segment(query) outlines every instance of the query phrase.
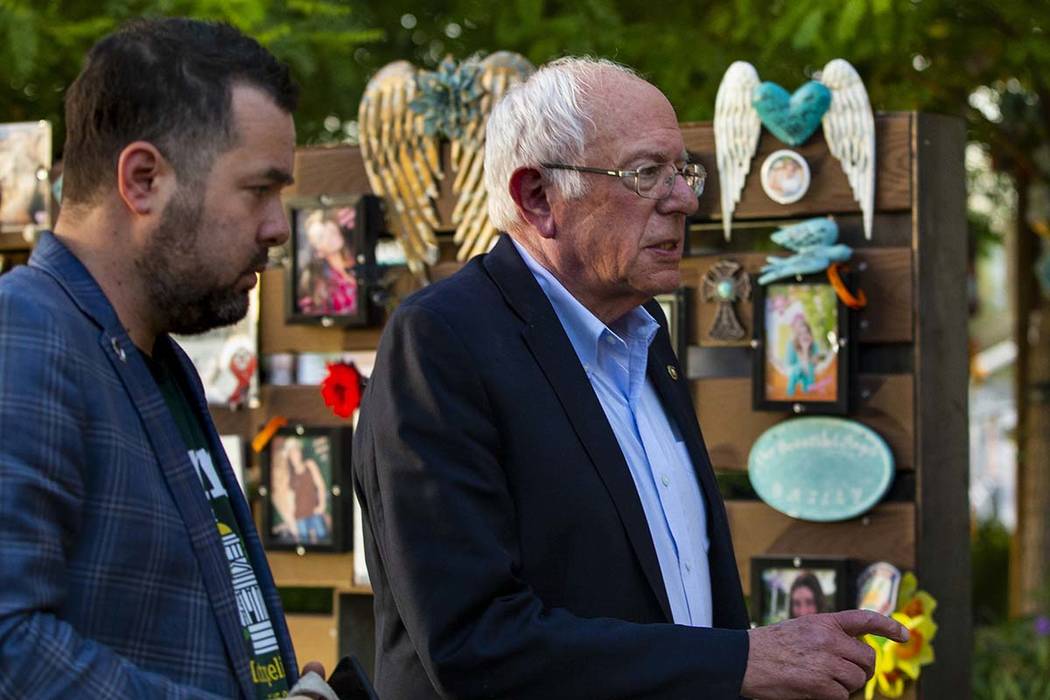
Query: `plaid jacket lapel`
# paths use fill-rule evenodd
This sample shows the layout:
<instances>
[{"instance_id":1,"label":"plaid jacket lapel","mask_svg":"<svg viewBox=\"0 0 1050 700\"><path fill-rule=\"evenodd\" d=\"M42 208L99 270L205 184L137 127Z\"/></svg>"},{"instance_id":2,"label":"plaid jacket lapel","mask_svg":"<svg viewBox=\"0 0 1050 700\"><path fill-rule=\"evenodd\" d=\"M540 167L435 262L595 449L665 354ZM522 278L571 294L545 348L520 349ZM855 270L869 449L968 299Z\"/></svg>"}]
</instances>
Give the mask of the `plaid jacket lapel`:
<instances>
[{"instance_id":1,"label":"plaid jacket lapel","mask_svg":"<svg viewBox=\"0 0 1050 700\"><path fill-rule=\"evenodd\" d=\"M124 386L141 419L177 508L180 513L200 568L203 581L220 628L227 654L236 671L244 697L253 698L255 693L230 578L229 567L210 505L172 417L140 353L131 340L101 289L77 258L50 233L44 233L35 248L30 264L52 275L80 309L101 327L98 341Z\"/></svg>"}]
</instances>

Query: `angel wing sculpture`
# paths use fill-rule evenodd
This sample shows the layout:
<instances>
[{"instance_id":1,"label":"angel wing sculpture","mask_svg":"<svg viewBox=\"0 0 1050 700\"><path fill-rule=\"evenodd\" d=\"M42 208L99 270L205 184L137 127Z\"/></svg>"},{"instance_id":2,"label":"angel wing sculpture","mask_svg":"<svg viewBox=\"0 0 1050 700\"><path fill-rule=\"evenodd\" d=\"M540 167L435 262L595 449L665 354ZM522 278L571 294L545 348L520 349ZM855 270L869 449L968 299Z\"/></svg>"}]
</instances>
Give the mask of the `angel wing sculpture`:
<instances>
[{"instance_id":1,"label":"angel wing sculpture","mask_svg":"<svg viewBox=\"0 0 1050 700\"><path fill-rule=\"evenodd\" d=\"M373 193L384 198L392 204L393 227L404 249L407 264L414 274L422 274L424 264L432 264L437 261L438 249L434 230L439 226L435 202L438 195L437 181L443 177L439 160L437 136L426 134L423 117L408 108L416 93L416 68L406 61L397 61L382 68L367 84L358 112L361 154Z\"/></svg>"},{"instance_id":2,"label":"angel wing sculpture","mask_svg":"<svg viewBox=\"0 0 1050 700\"><path fill-rule=\"evenodd\" d=\"M865 237L870 240L872 234L875 179L875 130L873 113L863 81L852 65L842 59L833 59L824 68L821 74L821 80L832 92L831 104L823 119L823 130L830 152L840 163L862 212Z\"/></svg>"},{"instance_id":3,"label":"angel wing sculpture","mask_svg":"<svg viewBox=\"0 0 1050 700\"><path fill-rule=\"evenodd\" d=\"M833 59L821 71L820 82L832 92L830 104L821 121L830 152L839 161L862 212L865 235L870 240L873 225L875 177L875 130L873 113L864 84L855 69L844 59ZM737 60L726 71L716 97L714 132L721 190L723 228L727 241L731 234L732 215L739 200L758 142L762 119L755 107L762 85L774 85L760 83L756 69L749 63Z\"/></svg>"},{"instance_id":4,"label":"angel wing sculpture","mask_svg":"<svg viewBox=\"0 0 1050 700\"><path fill-rule=\"evenodd\" d=\"M450 221L456 228L453 240L458 246L457 259L462 261L491 248L497 233L487 217L487 200L483 175L485 124L495 102L513 85L524 81L535 69L523 56L509 52L497 52L481 60L473 56L458 64L447 57L436 71L420 71L406 61L398 61L381 69L367 85L359 110L361 152L372 189L393 205L393 226L404 248L409 267L419 276L425 276L425 268L438 260L436 229L442 228L437 207L441 181L446 177L440 162L440 139L450 140L452 191L458 196Z\"/></svg>"},{"instance_id":5,"label":"angel wing sculpture","mask_svg":"<svg viewBox=\"0 0 1050 700\"><path fill-rule=\"evenodd\" d=\"M752 105L753 93L760 83L758 74L753 65L743 61L737 61L730 66L721 82L717 93L714 120L716 155L719 177L723 230L727 242L731 236L732 213L740 198L761 131L761 122L757 112Z\"/></svg>"}]
</instances>

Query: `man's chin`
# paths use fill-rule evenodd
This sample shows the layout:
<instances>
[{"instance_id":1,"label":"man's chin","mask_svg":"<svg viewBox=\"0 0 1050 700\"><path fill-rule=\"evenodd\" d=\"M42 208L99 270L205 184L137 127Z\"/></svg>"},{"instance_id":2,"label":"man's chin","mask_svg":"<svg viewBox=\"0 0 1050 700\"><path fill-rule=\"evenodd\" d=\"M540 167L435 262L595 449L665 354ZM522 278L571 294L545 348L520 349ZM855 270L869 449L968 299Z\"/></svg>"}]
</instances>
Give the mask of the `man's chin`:
<instances>
[{"instance_id":1,"label":"man's chin","mask_svg":"<svg viewBox=\"0 0 1050 700\"><path fill-rule=\"evenodd\" d=\"M181 313L175 314L169 325L169 332L179 335L197 335L219 328L236 324L246 316L249 308L249 295L246 291L229 293L222 298L213 297L185 307Z\"/></svg>"}]
</instances>

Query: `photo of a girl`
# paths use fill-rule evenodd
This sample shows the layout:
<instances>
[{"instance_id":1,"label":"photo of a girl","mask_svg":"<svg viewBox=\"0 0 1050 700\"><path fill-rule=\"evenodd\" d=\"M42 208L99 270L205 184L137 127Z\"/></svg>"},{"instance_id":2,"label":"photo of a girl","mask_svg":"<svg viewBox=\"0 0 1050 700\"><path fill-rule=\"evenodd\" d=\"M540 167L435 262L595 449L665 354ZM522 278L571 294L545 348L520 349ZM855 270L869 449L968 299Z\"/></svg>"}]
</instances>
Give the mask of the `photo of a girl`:
<instances>
[{"instance_id":1,"label":"photo of a girl","mask_svg":"<svg viewBox=\"0 0 1050 700\"><path fill-rule=\"evenodd\" d=\"M837 297L830 285L774 284L768 287L765 303L765 399L773 401L816 402L835 401L841 389L838 385Z\"/></svg>"},{"instance_id":2,"label":"photo of a girl","mask_svg":"<svg viewBox=\"0 0 1050 700\"><path fill-rule=\"evenodd\" d=\"M358 313L358 284L354 273L355 253L350 241L355 223L355 211L351 206L346 208L303 210L298 212L297 247L299 253L296 307L300 314L320 316L352 316Z\"/></svg>"}]
</instances>

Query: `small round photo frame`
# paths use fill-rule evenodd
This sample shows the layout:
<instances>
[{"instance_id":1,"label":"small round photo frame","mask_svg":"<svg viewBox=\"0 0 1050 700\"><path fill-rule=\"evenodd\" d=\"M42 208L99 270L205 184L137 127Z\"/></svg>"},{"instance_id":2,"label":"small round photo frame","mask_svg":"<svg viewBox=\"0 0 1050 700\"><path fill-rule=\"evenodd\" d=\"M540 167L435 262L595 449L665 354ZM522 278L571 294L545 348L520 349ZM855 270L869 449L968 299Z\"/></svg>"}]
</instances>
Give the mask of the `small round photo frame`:
<instances>
[{"instance_id":1,"label":"small round photo frame","mask_svg":"<svg viewBox=\"0 0 1050 700\"><path fill-rule=\"evenodd\" d=\"M779 204L790 204L798 201L804 197L810 187L811 173L807 161L797 152L787 149L781 149L770 154L763 163L760 174L762 187L768 197Z\"/></svg>"}]
</instances>

